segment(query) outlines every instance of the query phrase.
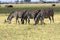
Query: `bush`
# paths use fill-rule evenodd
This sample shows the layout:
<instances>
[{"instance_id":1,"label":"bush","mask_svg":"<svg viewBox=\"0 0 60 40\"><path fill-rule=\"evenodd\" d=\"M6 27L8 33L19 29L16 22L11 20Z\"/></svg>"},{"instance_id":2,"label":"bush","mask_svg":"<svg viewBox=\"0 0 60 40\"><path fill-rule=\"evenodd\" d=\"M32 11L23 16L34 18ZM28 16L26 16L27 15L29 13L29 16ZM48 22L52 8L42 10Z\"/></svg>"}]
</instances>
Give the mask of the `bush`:
<instances>
[{"instance_id":1,"label":"bush","mask_svg":"<svg viewBox=\"0 0 60 40\"><path fill-rule=\"evenodd\" d=\"M52 6L57 6L54 4L52 4Z\"/></svg>"},{"instance_id":2,"label":"bush","mask_svg":"<svg viewBox=\"0 0 60 40\"><path fill-rule=\"evenodd\" d=\"M13 5L5 5L5 7L13 7Z\"/></svg>"}]
</instances>

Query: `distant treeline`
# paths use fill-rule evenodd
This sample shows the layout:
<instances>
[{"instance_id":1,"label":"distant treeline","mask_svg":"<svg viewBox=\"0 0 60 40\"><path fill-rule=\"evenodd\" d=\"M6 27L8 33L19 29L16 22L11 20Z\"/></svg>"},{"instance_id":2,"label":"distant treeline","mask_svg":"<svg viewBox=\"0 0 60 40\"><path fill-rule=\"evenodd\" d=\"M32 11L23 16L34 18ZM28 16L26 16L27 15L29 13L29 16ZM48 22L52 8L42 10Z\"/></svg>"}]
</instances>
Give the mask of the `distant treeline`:
<instances>
[{"instance_id":1,"label":"distant treeline","mask_svg":"<svg viewBox=\"0 0 60 40\"><path fill-rule=\"evenodd\" d=\"M34 4L45 3L60 3L60 1L56 2L48 2L42 1L44 2L18 2L20 3L12 2L0 2L0 4Z\"/></svg>"}]
</instances>

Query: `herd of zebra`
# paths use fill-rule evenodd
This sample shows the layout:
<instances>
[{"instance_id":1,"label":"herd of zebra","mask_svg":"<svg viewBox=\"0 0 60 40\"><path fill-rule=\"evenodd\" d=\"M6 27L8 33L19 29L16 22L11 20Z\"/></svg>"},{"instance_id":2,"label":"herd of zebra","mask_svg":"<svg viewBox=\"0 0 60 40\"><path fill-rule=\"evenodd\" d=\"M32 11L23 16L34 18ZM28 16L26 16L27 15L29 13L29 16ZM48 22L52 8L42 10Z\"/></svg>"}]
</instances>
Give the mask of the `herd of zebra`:
<instances>
[{"instance_id":1,"label":"herd of zebra","mask_svg":"<svg viewBox=\"0 0 60 40\"><path fill-rule=\"evenodd\" d=\"M7 19L6 21L5 19L5 24L6 22L10 24L13 17L14 18L15 16L16 20L16 24L18 21L19 25L20 23L18 19L19 18L21 18L21 24L24 24L24 20L25 20L27 24L27 21L29 25L30 23L30 19L34 19L34 25L38 24L40 20L41 24L41 25L46 23L44 21L45 18L49 18L50 22L54 22L54 12L53 8L49 8L47 9L39 9L27 10L16 10L10 13Z\"/></svg>"}]
</instances>

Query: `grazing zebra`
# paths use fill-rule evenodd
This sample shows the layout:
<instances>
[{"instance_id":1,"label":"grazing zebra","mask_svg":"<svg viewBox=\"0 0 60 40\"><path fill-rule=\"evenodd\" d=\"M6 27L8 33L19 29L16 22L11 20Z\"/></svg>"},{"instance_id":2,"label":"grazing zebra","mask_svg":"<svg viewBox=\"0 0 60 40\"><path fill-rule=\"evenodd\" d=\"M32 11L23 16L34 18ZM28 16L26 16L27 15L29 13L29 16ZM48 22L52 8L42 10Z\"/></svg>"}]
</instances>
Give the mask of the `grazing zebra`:
<instances>
[{"instance_id":1,"label":"grazing zebra","mask_svg":"<svg viewBox=\"0 0 60 40\"><path fill-rule=\"evenodd\" d=\"M53 9L49 8L50 9L41 9L43 10L39 12L35 19L35 24L38 24L39 18L41 20L41 24L46 24L44 22L44 18L49 18L50 22L50 24L52 20L54 24L54 13Z\"/></svg>"},{"instance_id":2,"label":"grazing zebra","mask_svg":"<svg viewBox=\"0 0 60 40\"><path fill-rule=\"evenodd\" d=\"M17 20L20 25L20 21L19 23L18 18L21 18L24 13L26 13L27 10L16 10L18 11L14 11L9 14L7 20L5 20L5 24L7 21L10 25L12 18L14 18L15 16L16 20L16 24L17 24Z\"/></svg>"}]
</instances>

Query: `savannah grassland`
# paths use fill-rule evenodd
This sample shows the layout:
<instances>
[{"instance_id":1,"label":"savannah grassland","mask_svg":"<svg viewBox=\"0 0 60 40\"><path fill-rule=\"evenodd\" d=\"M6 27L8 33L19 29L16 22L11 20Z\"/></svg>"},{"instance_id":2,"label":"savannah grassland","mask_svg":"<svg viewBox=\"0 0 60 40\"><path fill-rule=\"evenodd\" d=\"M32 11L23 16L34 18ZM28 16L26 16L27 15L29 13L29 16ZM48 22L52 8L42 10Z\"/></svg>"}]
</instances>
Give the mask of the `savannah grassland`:
<instances>
[{"instance_id":1,"label":"savannah grassland","mask_svg":"<svg viewBox=\"0 0 60 40\"><path fill-rule=\"evenodd\" d=\"M57 3L55 7L52 7L52 4L11 4L15 7L11 8L7 8L4 6L8 4L0 4L1 5L0 10L0 40L60 40L60 3L58 3L58 5ZM54 19L55 23L51 23L51 25L49 19L46 19L44 20L46 24L44 25L36 24L38 25L34 25L33 26L34 22L32 18L30 23L32 23L30 25L26 24L22 25L23 24L16 24L15 19L16 18L12 19L12 23L11 24L5 23L4 22L4 21L8 16L11 11L15 10L19 10L22 9L20 10L25 9L31 9L32 10L34 8L51 8L49 7L53 8L55 13L54 17L55 21ZM19 20L20 20L20 19L19 18Z\"/></svg>"}]
</instances>

